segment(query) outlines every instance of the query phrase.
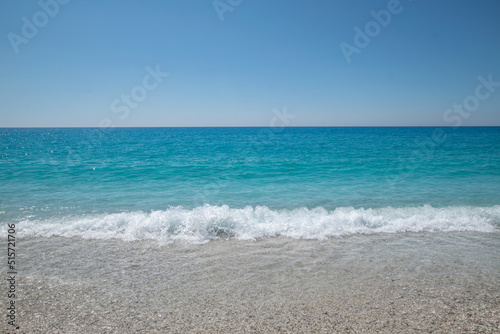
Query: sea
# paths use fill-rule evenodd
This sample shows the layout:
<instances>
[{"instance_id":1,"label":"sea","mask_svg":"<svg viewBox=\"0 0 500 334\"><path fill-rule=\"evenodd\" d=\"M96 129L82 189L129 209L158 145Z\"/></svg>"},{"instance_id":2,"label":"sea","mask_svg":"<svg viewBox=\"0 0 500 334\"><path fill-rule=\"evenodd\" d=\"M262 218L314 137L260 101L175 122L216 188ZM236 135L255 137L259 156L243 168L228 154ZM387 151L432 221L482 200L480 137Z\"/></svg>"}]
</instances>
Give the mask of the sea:
<instances>
[{"instance_id":1,"label":"sea","mask_svg":"<svg viewBox=\"0 0 500 334\"><path fill-rule=\"evenodd\" d=\"M179 241L200 245L215 240L256 240L281 236L296 239L324 239L358 234L475 232L497 233L500 226L500 127L431 128L390 127L385 128L28 128L0 129L0 218L4 235L7 230L5 223L17 223L20 237L37 236L79 237L89 239L156 240L162 245Z\"/></svg>"},{"instance_id":2,"label":"sea","mask_svg":"<svg viewBox=\"0 0 500 334\"><path fill-rule=\"evenodd\" d=\"M2 272L15 272L17 323L26 333L241 332L383 332L392 331L491 332L499 331L500 258L500 127L264 127L244 128L0 128L0 248L7 250L8 235L15 236L15 265L8 267L6 253Z\"/></svg>"}]
</instances>

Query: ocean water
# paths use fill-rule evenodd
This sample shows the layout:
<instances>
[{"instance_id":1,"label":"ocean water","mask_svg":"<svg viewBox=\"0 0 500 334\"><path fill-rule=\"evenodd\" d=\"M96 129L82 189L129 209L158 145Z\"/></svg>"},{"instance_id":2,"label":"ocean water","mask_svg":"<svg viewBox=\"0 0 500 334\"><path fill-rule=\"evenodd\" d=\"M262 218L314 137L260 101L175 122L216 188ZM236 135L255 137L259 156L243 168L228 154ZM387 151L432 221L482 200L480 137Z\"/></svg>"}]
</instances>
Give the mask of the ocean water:
<instances>
[{"instance_id":1,"label":"ocean water","mask_svg":"<svg viewBox=\"0 0 500 334\"><path fill-rule=\"evenodd\" d=\"M166 245L176 241L198 244L218 240L257 240L275 237L325 240L333 237L388 233L397 234L434 232L497 233L500 226L500 127L425 128L118 128L108 129L80 128L0 129L0 227L6 236L6 223L16 223L19 237L78 237L90 239L153 240Z\"/></svg>"}]
</instances>

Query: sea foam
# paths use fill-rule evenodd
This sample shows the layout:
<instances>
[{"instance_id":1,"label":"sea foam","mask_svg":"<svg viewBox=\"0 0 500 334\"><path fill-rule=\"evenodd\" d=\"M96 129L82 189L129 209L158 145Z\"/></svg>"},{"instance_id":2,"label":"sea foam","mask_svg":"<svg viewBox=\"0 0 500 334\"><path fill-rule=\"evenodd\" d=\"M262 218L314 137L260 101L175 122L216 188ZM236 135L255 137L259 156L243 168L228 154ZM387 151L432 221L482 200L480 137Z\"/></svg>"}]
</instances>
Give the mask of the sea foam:
<instances>
[{"instance_id":1,"label":"sea foam","mask_svg":"<svg viewBox=\"0 0 500 334\"><path fill-rule=\"evenodd\" d=\"M269 237L282 236L293 238L314 239L321 239L358 234L420 232L445 232L462 231L495 232L500 226L500 206L486 207L469 207L461 206L436 208L428 205L417 207L354 208L350 207L343 207L332 210L321 208L271 209L265 206L238 208L231 208L225 205L221 206L204 205L193 209L186 209L180 206L151 212L137 211L106 214L91 214L75 216L55 216L47 218L29 218L18 220L17 225L20 236L49 236L78 237L93 239L105 239L116 238L128 241L150 239L165 243L181 240L193 243L203 243L217 239L229 239L252 240ZM2 229L7 228L4 223Z\"/></svg>"}]
</instances>

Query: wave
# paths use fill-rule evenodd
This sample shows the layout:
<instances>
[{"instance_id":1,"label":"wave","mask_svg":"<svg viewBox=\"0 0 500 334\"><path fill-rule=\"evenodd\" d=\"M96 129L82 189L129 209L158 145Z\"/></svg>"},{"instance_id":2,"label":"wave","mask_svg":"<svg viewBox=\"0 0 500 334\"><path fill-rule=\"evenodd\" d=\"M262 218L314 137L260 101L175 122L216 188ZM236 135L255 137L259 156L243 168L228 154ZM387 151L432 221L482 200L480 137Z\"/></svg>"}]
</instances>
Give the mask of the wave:
<instances>
[{"instance_id":1,"label":"wave","mask_svg":"<svg viewBox=\"0 0 500 334\"><path fill-rule=\"evenodd\" d=\"M195 243L203 243L217 239L228 239L253 240L269 237L283 236L292 238L321 239L359 234L418 232L445 232L462 231L495 232L500 225L500 206L486 207L469 207L463 206L435 208L428 205L417 207L356 208L346 207L329 210L319 207L311 209L303 208L274 210L264 206L236 208L206 205L190 209L179 207L171 207L165 210L147 212L141 211L71 216L57 216L43 219L25 218L16 222L19 236L49 236L79 237L93 239L107 239L116 238L128 241L150 239L168 243L179 240ZM2 224L1 229L7 229L6 224Z\"/></svg>"}]
</instances>

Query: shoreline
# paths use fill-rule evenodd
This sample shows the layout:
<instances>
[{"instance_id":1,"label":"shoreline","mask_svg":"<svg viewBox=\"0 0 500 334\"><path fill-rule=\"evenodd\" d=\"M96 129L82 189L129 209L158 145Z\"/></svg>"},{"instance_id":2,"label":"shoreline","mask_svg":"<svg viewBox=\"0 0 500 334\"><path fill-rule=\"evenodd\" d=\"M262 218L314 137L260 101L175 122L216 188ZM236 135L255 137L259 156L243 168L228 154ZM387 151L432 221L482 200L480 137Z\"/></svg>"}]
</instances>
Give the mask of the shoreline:
<instances>
[{"instance_id":1,"label":"shoreline","mask_svg":"<svg viewBox=\"0 0 500 334\"><path fill-rule=\"evenodd\" d=\"M22 333L224 333L233 332L266 333L294 332L315 333L431 332L444 333L479 332L500 332L500 258L497 251L500 244L499 233L439 233L425 234L358 236L318 241L279 238L250 242L227 240L200 245L179 244L161 247L152 242L126 242L115 240L87 240L76 238L31 238L20 243L19 249L23 250L19 280L18 319Z\"/></svg>"}]
</instances>

